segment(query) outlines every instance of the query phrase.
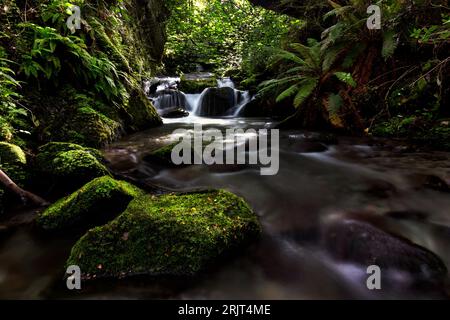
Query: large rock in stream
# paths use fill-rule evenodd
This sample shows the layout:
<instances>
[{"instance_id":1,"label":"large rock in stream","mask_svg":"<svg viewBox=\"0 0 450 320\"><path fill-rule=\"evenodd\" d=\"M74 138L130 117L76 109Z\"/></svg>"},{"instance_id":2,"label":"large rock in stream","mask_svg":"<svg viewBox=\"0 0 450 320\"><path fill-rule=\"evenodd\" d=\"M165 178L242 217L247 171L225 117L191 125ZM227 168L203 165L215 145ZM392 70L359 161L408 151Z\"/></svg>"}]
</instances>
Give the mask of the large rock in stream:
<instances>
[{"instance_id":1,"label":"large rock in stream","mask_svg":"<svg viewBox=\"0 0 450 320\"><path fill-rule=\"evenodd\" d=\"M439 257L432 252L403 238L392 235L377 228L366 222L350 219L337 220L333 220L327 223L323 231L323 238L325 246L332 256L338 260L356 263L365 267L372 265L378 265L384 272L389 270L402 272L412 275L412 279L418 283L441 283L447 274L447 270L445 265Z\"/></svg>"},{"instance_id":2,"label":"large rock in stream","mask_svg":"<svg viewBox=\"0 0 450 320\"><path fill-rule=\"evenodd\" d=\"M90 227L107 223L125 210L129 202L136 197L144 195L144 192L138 188L124 181L115 180L107 175L93 180L72 194L57 201L40 214L37 219L37 224L44 229L50 231L64 230L70 228L83 228L85 232Z\"/></svg>"},{"instance_id":3,"label":"large rock in stream","mask_svg":"<svg viewBox=\"0 0 450 320\"><path fill-rule=\"evenodd\" d=\"M109 171L103 163L104 161L103 157L99 151L95 149L83 147L76 144L60 142L51 142L39 148L39 152L36 157L35 165L36 169L36 181L40 189L50 190L58 195L74 191L93 179L101 176L110 175Z\"/></svg>"},{"instance_id":4,"label":"large rock in stream","mask_svg":"<svg viewBox=\"0 0 450 320\"><path fill-rule=\"evenodd\" d=\"M199 109L196 113L200 116L221 116L226 114L226 112L234 107L236 103L235 90L229 87L223 87L219 88L208 88L206 92L203 95Z\"/></svg>"},{"instance_id":5,"label":"large rock in stream","mask_svg":"<svg viewBox=\"0 0 450 320\"><path fill-rule=\"evenodd\" d=\"M102 277L121 277L138 274L157 275L193 275L204 269L218 259L249 242L260 234L260 226L256 216L244 200L233 194L223 190L176 195L171 194L159 196L146 195L137 198L131 202L125 212L106 225L89 230L73 247L67 265L79 265L86 279Z\"/></svg>"}]
</instances>

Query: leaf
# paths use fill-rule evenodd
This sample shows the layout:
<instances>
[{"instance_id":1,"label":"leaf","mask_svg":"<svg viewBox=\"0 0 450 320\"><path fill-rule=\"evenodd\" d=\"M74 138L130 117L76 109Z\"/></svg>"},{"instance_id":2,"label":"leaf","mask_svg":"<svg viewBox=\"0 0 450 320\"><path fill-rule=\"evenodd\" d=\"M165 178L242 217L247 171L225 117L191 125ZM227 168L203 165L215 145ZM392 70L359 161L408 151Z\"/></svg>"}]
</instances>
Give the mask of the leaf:
<instances>
[{"instance_id":1,"label":"leaf","mask_svg":"<svg viewBox=\"0 0 450 320\"><path fill-rule=\"evenodd\" d=\"M341 118L339 114L339 112L343 104L343 102L342 97L338 94L330 94L325 104L329 115L329 119L332 125L338 128L342 128L344 126Z\"/></svg>"},{"instance_id":2,"label":"leaf","mask_svg":"<svg viewBox=\"0 0 450 320\"><path fill-rule=\"evenodd\" d=\"M353 87L356 87L357 85L351 74L346 72L335 72L334 75L341 81Z\"/></svg>"},{"instance_id":3,"label":"leaf","mask_svg":"<svg viewBox=\"0 0 450 320\"><path fill-rule=\"evenodd\" d=\"M277 104L279 102L280 102L285 99L293 95L297 92L298 88L298 85L296 84L294 84L280 94L276 99Z\"/></svg>"},{"instance_id":4,"label":"leaf","mask_svg":"<svg viewBox=\"0 0 450 320\"><path fill-rule=\"evenodd\" d=\"M391 30L390 30L383 34L383 39L382 56L385 60L393 56L394 53L398 45L398 41L397 40L395 31Z\"/></svg>"},{"instance_id":5,"label":"leaf","mask_svg":"<svg viewBox=\"0 0 450 320\"><path fill-rule=\"evenodd\" d=\"M318 82L318 78L308 78L310 79L305 79L300 82L300 88L296 95L294 99L294 107L299 108L306 99L310 97L314 90L317 86Z\"/></svg>"}]
</instances>

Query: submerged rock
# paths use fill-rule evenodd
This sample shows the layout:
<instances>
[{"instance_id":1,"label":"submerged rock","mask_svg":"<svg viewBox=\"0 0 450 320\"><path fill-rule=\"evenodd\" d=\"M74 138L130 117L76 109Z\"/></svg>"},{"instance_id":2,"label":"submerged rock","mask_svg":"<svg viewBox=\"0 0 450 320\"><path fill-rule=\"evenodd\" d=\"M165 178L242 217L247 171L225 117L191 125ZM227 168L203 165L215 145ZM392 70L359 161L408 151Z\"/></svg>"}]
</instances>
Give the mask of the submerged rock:
<instances>
[{"instance_id":1,"label":"submerged rock","mask_svg":"<svg viewBox=\"0 0 450 320\"><path fill-rule=\"evenodd\" d=\"M48 208L38 217L37 222L40 227L46 230L60 230L72 227L84 227L84 232L89 227L103 224L109 221L125 210L129 202L134 198L145 194L142 190L124 181L115 180L107 175L93 180L75 192L68 196L59 200Z\"/></svg>"},{"instance_id":2,"label":"submerged rock","mask_svg":"<svg viewBox=\"0 0 450 320\"><path fill-rule=\"evenodd\" d=\"M39 152L36 158L36 170L41 184L45 187L52 187L57 193L64 192L71 192L79 188L94 178L104 176L110 174L106 167L102 164L103 158L98 150L83 147L76 144L57 142L51 142L39 148Z\"/></svg>"},{"instance_id":3,"label":"submerged rock","mask_svg":"<svg viewBox=\"0 0 450 320\"><path fill-rule=\"evenodd\" d=\"M120 277L137 274L160 275L193 275L204 269L226 253L247 243L259 235L260 227L256 216L244 200L226 191L220 190L192 194L152 196L148 195L137 198L131 202L125 212L107 225L91 229L73 247L66 265L79 265L85 278L107 276Z\"/></svg>"},{"instance_id":4,"label":"submerged rock","mask_svg":"<svg viewBox=\"0 0 450 320\"><path fill-rule=\"evenodd\" d=\"M405 239L394 236L379 229L366 222L354 220L345 219L343 220L336 220L327 224L323 231L323 236L326 248L337 260L353 262L367 267L371 265L377 265L383 270L392 270L405 272L414 276L414 280L418 282L439 282L443 280L447 273L445 265L438 256L432 252Z\"/></svg>"},{"instance_id":5,"label":"submerged rock","mask_svg":"<svg viewBox=\"0 0 450 320\"><path fill-rule=\"evenodd\" d=\"M189 116L189 112L183 109L184 108L173 107L175 108L170 108L161 110L159 113L161 117L166 118L180 118Z\"/></svg>"}]
</instances>

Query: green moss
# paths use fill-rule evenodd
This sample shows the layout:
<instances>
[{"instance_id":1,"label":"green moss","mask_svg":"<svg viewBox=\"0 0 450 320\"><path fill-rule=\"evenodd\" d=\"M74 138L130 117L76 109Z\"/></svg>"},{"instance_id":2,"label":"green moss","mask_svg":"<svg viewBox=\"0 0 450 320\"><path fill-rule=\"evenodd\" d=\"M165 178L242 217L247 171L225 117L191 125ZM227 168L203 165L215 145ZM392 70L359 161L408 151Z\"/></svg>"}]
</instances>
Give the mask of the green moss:
<instances>
[{"instance_id":1,"label":"green moss","mask_svg":"<svg viewBox=\"0 0 450 320\"><path fill-rule=\"evenodd\" d=\"M62 191L73 191L80 187L94 178L109 175L109 171L101 162L103 159L97 150L90 148L85 148L76 144L52 142L41 147L35 161L36 169L39 175L43 181L50 184L56 189Z\"/></svg>"},{"instance_id":2,"label":"green moss","mask_svg":"<svg viewBox=\"0 0 450 320\"><path fill-rule=\"evenodd\" d=\"M217 87L217 79L214 77L207 78L193 79L189 79L184 75L183 75L180 80L180 90L186 93L200 93L205 89L211 87Z\"/></svg>"},{"instance_id":3,"label":"green moss","mask_svg":"<svg viewBox=\"0 0 450 320\"><path fill-rule=\"evenodd\" d=\"M38 92L34 92L30 99L34 101L39 99L43 100L40 104L40 110L45 112L38 115L41 125L38 129L40 135L44 141L62 141L80 144L85 146L94 147L101 147L113 141L122 135L123 129L117 107L113 105L107 105L100 99L96 99L90 95L81 93L68 85L53 97L41 97Z\"/></svg>"},{"instance_id":4,"label":"green moss","mask_svg":"<svg viewBox=\"0 0 450 320\"><path fill-rule=\"evenodd\" d=\"M27 162L25 153L19 146L15 145L5 142L0 142L0 168L16 183L22 186L27 179L28 175L26 171L26 166Z\"/></svg>"},{"instance_id":5,"label":"green moss","mask_svg":"<svg viewBox=\"0 0 450 320\"><path fill-rule=\"evenodd\" d=\"M100 113L88 106L79 108L76 112L75 116L68 121L66 126L63 130L63 134L66 138L64 140L85 145L85 146L98 147L105 145L113 141L119 137L121 132L121 124Z\"/></svg>"},{"instance_id":6,"label":"green moss","mask_svg":"<svg viewBox=\"0 0 450 320\"><path fill-rule=\"evenodd\" d=\"M142 190L126 182L115 180L107 175L93 180L75 192L68 196L59 200L48 208L38 217L37 222L40 227L47 230L61 230L69 227L84 226L90 227L107 222L122 212L133 198L145 194Z\"/></svg>"},{"instance_id":7,"label":"green moss","mask_svg":"<svg viewBox=\"0 0 450 320\"><path fill-rule=\"evenodd\" d=\"M2 117L0 115L0 140L9 141L13 138L13 129L11 125Z\"/></svg>"},{"instance_id":8,"label":"green moss","mask_svg":"<svg viewBox=\"0 0 450 320\"><path fill-rule=\"evenodd\" d=\"M136 274L165 275L192 275L204 269L224 254L243 245L260 234L260 226L256 216L243 199L226 191L220 190L189 194L153 196L147 195L137 198L131 202L125 212L106 225L92 229L76 243L67 262L68 265L79 265L85 276L122 276Z\"/></svg>"},{"instance_id":9,"label":"green moss","mask_svg":"<svg viewBox=\"0 0 450 320\"><path fill-rule=\"evenodd\" d=\"M130 71L130 66L128 61L125 57L123 53L124 49L120 47L120 45L114 43L106 33L105 28L98 19L94 18L88 20L95 33L95 36L99 46L106 55L124 71ZM110 30L113 34L119 32L115 30Z\"/></svg>"},{"instance_id":10,"label":"green moss","mask_svg":"<svg viewBox=\"0 0 450 320\"><path fill-rule=\"evenodd\" d=\"M0 164L2 163L15 164L21 164L25 165L26 163L26 156L22 149L18 146L5 142L0 142Z\"/></svg>"},{"instance_id":11,"label":"green moss","mask_svg":"<svg viewBox=\"0 0 450 320\"><path fill-rule=\"evenodd\" d=\"M162 121L153 105L150 101L145 95L142 89L136 89L131 92L130 97L127 108L127 111L130 116L127 126L133 131L137 131L142 130L161 125Z\"/></svg>"}]
</instances>

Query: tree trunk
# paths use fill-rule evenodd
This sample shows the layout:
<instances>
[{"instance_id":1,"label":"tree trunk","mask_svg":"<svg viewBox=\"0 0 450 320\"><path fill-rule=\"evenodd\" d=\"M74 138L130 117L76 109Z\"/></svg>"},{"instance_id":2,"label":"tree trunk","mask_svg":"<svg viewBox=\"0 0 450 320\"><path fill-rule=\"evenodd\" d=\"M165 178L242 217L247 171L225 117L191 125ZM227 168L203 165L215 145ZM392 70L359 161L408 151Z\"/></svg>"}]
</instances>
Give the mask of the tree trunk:
<instances>
[{"instance_id":1,"label":"tree trunk","mask_svg":"<svg viewBox=\"0 0 450 320\"><path fill-rule=\"evenodd\" d=\"M50 203L40 197L21 188L9 178L5 172L0 169L0 183L4 185L6 189L17 195L21 198L23 202L28 202L34 205L39 206L46 206Z\"/></svg>"}]
</instances>

